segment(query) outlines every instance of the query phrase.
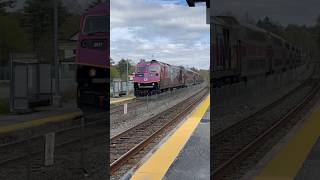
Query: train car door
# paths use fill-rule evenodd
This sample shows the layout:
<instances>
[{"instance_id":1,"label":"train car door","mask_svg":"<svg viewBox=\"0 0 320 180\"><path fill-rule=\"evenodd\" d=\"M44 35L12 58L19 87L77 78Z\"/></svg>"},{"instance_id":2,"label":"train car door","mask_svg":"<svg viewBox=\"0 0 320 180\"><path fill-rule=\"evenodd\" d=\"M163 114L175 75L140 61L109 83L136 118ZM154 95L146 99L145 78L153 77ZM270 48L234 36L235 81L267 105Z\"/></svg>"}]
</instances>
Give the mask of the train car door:
<instances>
[{"instance_id":1,"label":"train car door","mask_svg":"<svg viewBox=\"0 0 320 180\"><path fill-rule=\"evenodd\" d=\"M234 55L235 53L235 60L234 58L235 63L235 67L234 68L237 74L240 74L241 72L241 54L242 56L241 51L242 46L241 44L241 40L237 40L235 44L234 53L235 51Z\"/></svg>"},{"instance_id":2,"label":"train car door","mask_svg":"<svg viewBox=\"0 0 320 180\"><path fill-rule=\"evenodd\" d=\"M183 82L182 70L183 69L179 68L179 84L182 84Z\"/></svg>"},{"instance_id":3,"label":"train car door","mask_svg":"<svg viewBox=\"0 0 320 180\"><path fill-rule=\"evenodd\" d=\"M223 40L224 48L223 46L225 56L223 57L225 58L224 61L224 69L226 70L230 70L231 68L231 55L230 38L230 30L226 28L223 28Z\"/></svg>"}]
</instances>

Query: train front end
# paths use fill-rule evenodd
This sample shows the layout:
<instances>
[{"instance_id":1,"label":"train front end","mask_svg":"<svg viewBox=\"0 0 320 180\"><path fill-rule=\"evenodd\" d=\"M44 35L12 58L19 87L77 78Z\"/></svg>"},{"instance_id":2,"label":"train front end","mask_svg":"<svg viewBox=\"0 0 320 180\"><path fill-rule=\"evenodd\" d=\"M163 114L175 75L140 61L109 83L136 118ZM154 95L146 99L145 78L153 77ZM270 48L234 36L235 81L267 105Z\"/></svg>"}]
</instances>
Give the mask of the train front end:
<instances>
[{"instance_id":1,"label":"train front end","mask_svg":"<svg viewBox=\"0 0 320 180\"><path fill-rule=\"evenodd\" d=\"M103 2L95 7L88 10L82 17L80 25L80 30L78 42L77 53L77 72L78 94L78 104L87 104L102 107L107 105L106 100L108 96L109 88L108 90L109 76L110 59L109 52L109 21L110 23L109 3Z\"/></svg>"},{"instance_id":2,"label":"train front end","mask_svg":"<svg viewBox=\"0 0 320 180\"><path fill-rule=\"evenodd\" d=\"M160 78L161 69L161 65L158 61L153 60L149 62L141 61L141 62L137 64L135 72L134 81L134 91L136 96L142 96L154 94L159 92L160 90L160 82L161 76Z\"/></svg>"}]
</instances>

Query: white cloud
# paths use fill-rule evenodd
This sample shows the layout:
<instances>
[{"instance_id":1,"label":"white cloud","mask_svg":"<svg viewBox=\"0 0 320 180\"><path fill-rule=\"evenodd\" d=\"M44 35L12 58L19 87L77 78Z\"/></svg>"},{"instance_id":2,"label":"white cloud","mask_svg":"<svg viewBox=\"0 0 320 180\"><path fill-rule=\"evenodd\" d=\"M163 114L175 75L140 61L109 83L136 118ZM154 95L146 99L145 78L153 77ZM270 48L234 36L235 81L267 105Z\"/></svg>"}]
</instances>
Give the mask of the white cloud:
<instances>
[{"instance_id":1,"label":"white cloud","mask_svg":"<svg viewBox=\"0 0 320 180\"><path fill-rule=\"evenodd\" d=\"M183 66L202 68L208 69L210 61L209 48L209 25L205 23L206 16L204 7L189 7L166 1L136 0L111 0L111 56L116 62L122 58L131 59L137 63L141 58L150 60L153 57L160 61L175 65L185 65Z\"/></svg>"}]
</instances>

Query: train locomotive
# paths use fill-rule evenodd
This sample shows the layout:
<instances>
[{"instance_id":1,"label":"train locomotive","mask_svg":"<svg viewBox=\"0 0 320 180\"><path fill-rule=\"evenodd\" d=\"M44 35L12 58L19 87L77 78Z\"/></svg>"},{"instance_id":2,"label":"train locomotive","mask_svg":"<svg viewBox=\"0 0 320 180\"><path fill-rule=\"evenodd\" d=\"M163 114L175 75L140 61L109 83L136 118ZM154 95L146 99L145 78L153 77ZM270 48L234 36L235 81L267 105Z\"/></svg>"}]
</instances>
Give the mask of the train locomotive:
<instances>
[{"instance_id":1,"label":"train locomotive","mask_svg":"<svg viewBox=\"0 0 320 180\"><path fill-rule=\"evenodd\" d=\"M80 26L80 30L78 42L78 46L76 56L77 68L78 98L78 104L84 104L103 107L108 105L107 100L109 89L108 87L109 79L108 80L110 70L109 41L109 23L110 19L109 4L109 0L107 0L90 9L82 16Z\"/></svg>"},{"instance_id":2,"label":"train locomotive","mask_svg":"<svg viewBox=\"0 0 320 180\"><path fill-rule=\"evenodd\" d=\"M200 75L196 72L185 68L181 66L173 66L166 63L160 62L156 60L147 61L141 60L136 67L134 79L134 92L136 96L140 96L151 95L156 93L160 93L164 91L171 90L174 88L181 88L201 83L203 81Z\"/></svg>"},{"instance_id":3,"label":"train locomotive","mask_svg":"<svg viewBox=\"0 0 320 180\"><path fill-rule=\"evenodd\" d=\"M281 37L256 26L239 22L237 19L231 16L213 16L211 22L211 46L210 50L211 58L211 84L214 88L223 86L229 84L237 83L241 81L247 82L249 80L255 77L262 76L268 76L276 73L280 73L297 68L305 64L308 58L307 55L308 50L303 51L291 44Z\"/></svg>"}]
</instances>

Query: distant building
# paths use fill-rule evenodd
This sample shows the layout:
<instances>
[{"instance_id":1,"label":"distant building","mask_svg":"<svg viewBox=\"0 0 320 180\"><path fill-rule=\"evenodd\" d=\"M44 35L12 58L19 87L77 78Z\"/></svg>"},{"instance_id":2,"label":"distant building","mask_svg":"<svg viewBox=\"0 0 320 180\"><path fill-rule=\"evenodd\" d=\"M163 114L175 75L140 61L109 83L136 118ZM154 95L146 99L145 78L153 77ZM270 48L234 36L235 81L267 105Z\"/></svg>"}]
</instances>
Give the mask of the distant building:
<instances>
[{"instance_id":1,"label":"distant building","mask_svg":"<svg viewBox=\"0 0 320 180\"><path fill-rule=\"evenodd\" d=\"M63 40L59 40L59 52L60 60L63 62L75 62L76 53L77 45L77 44L79 33L77 32L78 33L74 33L69 39Z\"/></svg>"},{"instance_id":2,"label":"distant building","mask_svg":"<svg viewBox=\"0 0 320 180\"><path fill-rule=\"evenodd\" d=\"M76 58L76 54L77 44L79 34L78 32L73 34L72 34L69 39L61 40L59 40L59 56L61 63L60 71L61 73L61 77L67 79L74 79L75 77L75 73L76 67L75 62Z\"/></svg>"}]
</instances>

